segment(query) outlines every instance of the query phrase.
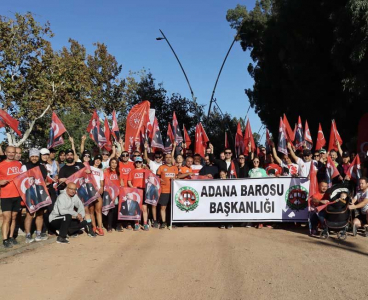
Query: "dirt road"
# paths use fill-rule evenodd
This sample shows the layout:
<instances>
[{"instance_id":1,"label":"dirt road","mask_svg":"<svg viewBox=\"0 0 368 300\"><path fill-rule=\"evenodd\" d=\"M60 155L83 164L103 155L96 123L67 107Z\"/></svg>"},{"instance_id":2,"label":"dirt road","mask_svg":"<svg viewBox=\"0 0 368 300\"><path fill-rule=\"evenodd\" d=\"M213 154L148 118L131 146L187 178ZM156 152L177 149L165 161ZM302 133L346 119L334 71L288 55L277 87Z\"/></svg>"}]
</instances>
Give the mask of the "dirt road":
<instances>
[{"instance_id":1,"label":"dirt road","mask_svg":"<svg viewBox=\"0 0 368 300\"><path fill-rule=\"evenodd\" d=\"M52 244L0 261L1 287L1 295L9 299L172 299L345 299L366 299L368 295L367 275L368 257L368 238L349 236L346 242L338 243L334 237L326 241L308 237L304 232L271 229L237 228L230 230L221 230L214 227L194 227L172 230L152 230L148 232L116 232L94 239L83 236L71 240L69 245Z\"/></svg>"}]
</instances>

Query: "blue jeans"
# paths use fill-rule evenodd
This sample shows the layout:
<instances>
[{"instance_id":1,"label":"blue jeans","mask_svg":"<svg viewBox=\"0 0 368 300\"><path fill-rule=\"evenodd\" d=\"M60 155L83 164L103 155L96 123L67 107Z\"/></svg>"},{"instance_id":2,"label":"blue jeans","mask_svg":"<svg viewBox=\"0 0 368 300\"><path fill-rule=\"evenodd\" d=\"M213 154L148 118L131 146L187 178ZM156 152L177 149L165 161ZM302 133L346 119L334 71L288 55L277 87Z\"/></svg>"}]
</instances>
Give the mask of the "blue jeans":
<instances>
[{"instance_id":1,"label":"blue jeans","mask_svg":"<svg viewBox=\"0 0 368 300\"><path fill-rule=\"evenodd\" d=\"M310 219L311 227L312 230L316 230L317 228L318 222L320 221L323 229L325 226L325 218L326 214L325 210L323 210L319 212L312 212L311 215Z\"/></svg>"}]
</instances>

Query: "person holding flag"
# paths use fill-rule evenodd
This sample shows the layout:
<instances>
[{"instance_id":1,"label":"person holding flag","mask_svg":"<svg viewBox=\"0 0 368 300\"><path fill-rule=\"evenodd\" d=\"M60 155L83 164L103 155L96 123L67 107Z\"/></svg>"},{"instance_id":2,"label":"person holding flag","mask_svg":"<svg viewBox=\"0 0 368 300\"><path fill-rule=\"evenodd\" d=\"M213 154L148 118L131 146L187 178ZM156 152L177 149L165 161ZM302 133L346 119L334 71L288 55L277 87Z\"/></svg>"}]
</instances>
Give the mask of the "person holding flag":
<instances>
[{"instance_id":1,"label":"person holding flag","mask_svg":"<svg viewBox=\"0 0 368 300\"><path fill-rule=\"evenodd\" d=\"M147 150L149 146L147 141L144 144L144 158L148 165L151 171L155 174L156 174L157 170L162 164L163 163L162 161L163 155L162 151L158 150L154 152L154 160L149 159L148 156L148 152Z\"/></svg>"},{"instance_id":2,"label":"person holding flag","mask_svg":"<svg viewBox=\"0 0 368 300\"><path fill-rule=\"evenodd\" d=\"M311 235L316 235L317 233L317 227L319 221L323 229L325 226L325 221L326 213L324 209L320 211L316 209L319 206L325 205L329 203L330 196L327 192L328 188L328 183L325 181L320 181L318 187L318 192L317 192L311 196L311 208L312 206L313 210L311 213L310 219L311 229Z\"/></svg>"},{"instance_id":3,"label":"person holding flag","mask_svg":"<svg viewBox=\"0 0 368 300\"><path fill-rule=\"evenodd\" d=\"M287 143L287 147L293 160L298 164L299 168L299 176L304 177L308 177L310 172L311 164L311 163L315 163L314 164L317 169L317 162L313 161L312 158L312 154L311 150L307 149L304 149L302 153L303 157L303 159L302 159L295 155L295 152L294 152L290 143Z\"/></svg>"}]
</instances>

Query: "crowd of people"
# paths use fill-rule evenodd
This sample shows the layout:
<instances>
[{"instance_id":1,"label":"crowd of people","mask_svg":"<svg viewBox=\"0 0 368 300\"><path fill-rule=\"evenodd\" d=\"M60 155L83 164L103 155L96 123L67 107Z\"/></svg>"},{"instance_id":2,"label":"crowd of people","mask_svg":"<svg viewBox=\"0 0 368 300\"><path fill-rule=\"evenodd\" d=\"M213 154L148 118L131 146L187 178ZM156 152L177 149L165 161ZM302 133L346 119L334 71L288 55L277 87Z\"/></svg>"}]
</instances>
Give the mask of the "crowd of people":
<instances>
[{"instance_id":1,"label":"crowd of people","mask_svg":"<svg viewBox=\"0 0 368 300\"><path fill-rule=\"evenodd\" d=\"M344 150L337 144L338 151L328 152L324 149L313 151L306 148L297 150L288 142L288 154L277 153L274 143L252 152L251 144L247 145L247 156L242 153L235 154L232 149L226 149L215 156L214 146L209 143L204 156L187 149L184 143L179 145L172 143L172 152L164 153L161 149L152 153L148 143L143 144L142 152L137 150L132 153L125 151L122 139L114 144L111 151L104 149L100 152L99 148L85 149L86 136L83 136L80 148L80 155L76 152L73 139L70 137L71 149L63 150L30 148L26 152L27 160L22 160L22 148L7 146L4 150L0 149L0 186L1 208L3 216L2 233L4 248L10 248L17 244L17 235L22 229L26 235L26 243L36 242L48 239L49 235L57 235L57 243L69 243L69 238L78 236L83 230L91 237L104 236L105 232L132 230L137 231L142 230L147 231L151 228L170 229L171 180L176 179L206 178L213 179L275 177L309 177L312 163L317 173L319 191L312 198L312 206L316 207L326 204L329 200L328 187L331 183L326 180L326 166L329 156L339 171L339 176L334 178L332 184L352 180L346 174L355 155ZM161 194L158 200L158 206L142 203L142 220L130 221L119 221L117 217L118 211L117 205L105 214L102 212L104 183L107 178L117 186L145 189L144 173L148 168L161 179ZM13 180L17 175L39 166L53 203L31 214L26 204L22 200ZM348 208L355 211L354 226L364 227L368 237L368 190L366 157L362 156L362 176L358 183L359 187ZM97 200L85 206L81 200L85 195L81 192L77 192L77 185L72 182L66 183L68 177L84 168L88 163L89 167L85 172L93 175L97 183L98 195ZM319 228L323 229L324 219L324 210L311 212L311 234L316 234ZM127 210L137 209L133 203L127 202ZM263 224L246 223L247 228L253 225L261 229ZM231 225L219 227L231 229ZM22 211L25 211L25 220L23 216ZM115 204L119 203L116 197ZM88 193L87 187L84 193Z\"/></svg>"}]
</instances>

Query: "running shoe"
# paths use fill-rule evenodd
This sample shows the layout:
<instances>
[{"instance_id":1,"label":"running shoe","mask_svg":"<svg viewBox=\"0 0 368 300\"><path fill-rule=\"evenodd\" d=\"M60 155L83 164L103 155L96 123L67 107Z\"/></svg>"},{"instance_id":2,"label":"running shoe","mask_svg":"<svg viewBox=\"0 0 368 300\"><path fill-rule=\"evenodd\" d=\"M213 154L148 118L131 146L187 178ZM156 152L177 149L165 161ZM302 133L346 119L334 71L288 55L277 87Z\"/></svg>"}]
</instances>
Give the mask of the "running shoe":
<instances>
[{"instance_id":1,"label":"running shoe","mask_svg":"<svg viewBox=\"0 0 368 300\"><path fill-rule=\"evenodd\" d=\"M159 228L162 229L166 229L167 228L167 224L166 223L162 223L161 227Z\"/></svg>"},{"instance_id":2,"label":"running shoe","mask_svg":"<svg viewBox=\"0 0 368 300\"><path fill-rule=\"evenodd\" d=\"M41 235L36 235L35 241L38 242L42 241Z\"/></svg>"},{"instance_id":3,"label":"running shoe","mask_svg":"<svg viewBox=\"0 0 368 300\"><path fill-rule=\"evenodd\" d=\"M41 233L40 236L42 241L48 240L48 235L45 233Z\"/></svg>"},{"instance_id":4,"label":"running shoe","mask_svg":"<svg viewBox=\"0 0 368 300\"><path fill-rule=\"evenodd\" d=\"M251 222L247 222L246 224L246 228L251 228L252 227L252 223Z\"/></svg>"},{"instance_id":5,"label":"running shoe","mask_svg":"<svg viewBox=\"0 0 368 300\"><path fill-rule=\"evenodd\" d=\"M93 231L92 224L90 223L88 223L86 229L87 229L87 233L89 237L93 237L94 238L96 237L96 233Z\"/></svg>"},{"instance_id":6,"label":"running shoe","mask_svg":"<svg viewBox=\"0 0 368 300\"><path fill-rule=\"evenodd\" d=\"M3 244L4 248L12 248L13 246L11 242L10 242L8 238L7 240L3 240Z\"/></svg>"},{"instance_id":7,"label":"running shoe","mask_svg":"<svg viewBox=\"0 0 368 300\"><path fill-rule=\"evenodd\" d=\"M226 229L233 229L233 225L231 224L227 226Z\"/></svg>"},{"instance_id":8,"label":"running shoe","mask_svg":"<svg viewBox=\"0 0 368 300\"><path fill-rule=\"evenodd\" d=\"M134 231L139 231L140 229L140 225L139 224L135 224L134 229Z\"/></svg>"},{"instance_id":9,"label":"running shoe","mask_svg":"<svg viewBox=\"0 0 368 300\"><path fill-rule=\"evenodd\" d=\"M102 228L97 228L95 232L96 232L96 234L100 236L104 236L104 232Z\"/></svg>"},{"instance_id":10,"label":"running shoe","mask_svg":"<svg viewBox=\"0 0 368 300\"><path fill-rule=\"evenodd\" d=\"M125 228L128 230L132 230L133 229L131 225L130 224Z\"/></svg>"},{"instance_id":11,"label":"running shoe","mask_svg":"<svg viewBox=\"0 0 368 300\"><path fill-rule=\"evenodd\" d=\"M68 236L71 238L77 238L78 237L78 233L76 233Z\"/></svg>"},{"instance_id":12,"label":"running shoe","mask_svg":"<svg viewBox=\"0 0 368 300\"><path fill-rule=\"evenodd\" d=\"M32 237L31 235L27 236L26 237L25 242L27 243L31 243L35 241Z\"/></svg>"},{"instance_id":13,"label":"running shoe","mask_svg":"<svg viewBox=\"0 0 368 300\"><path fill-rule=\"evenodd\" d=\"M145 223L143 231L144 230L145 231L149 231L149 226L150 225L146 224Z\"/></svg>"},{"instance_id":14,"label":"running shoe","mask_svg":"<svg viewBox=\"0 0 368 300\"><path fill-rule=\"evenodd\" d=\"M221 225L220 228L221 229L225 229L225 225Z\"/></svg>"},{"instance_id":15,"label":"running shoe","mask_svg":"<svg viewBox=\"0 0 368 300\"><path fill-rule=\"evenodd\" d=\"M18 245L18 240L17 242L16 238L11 237L8 239L12 244L13 245Z\"/></svg>"},{"instance_id":16,"label":"running shoe","mask_svg":"<svg viewBox=\"0 0 368 300\"><path fill-rule=\"evenodd\" d=\"M119 232L123 232L124 230L122 226L120 225L121 226L117 226L116 231Z\"/></svg>"},{"instance_id":17,"label":"running shoe","mask_svg":"<svg viewBox=\"0 0 368 300\"><path fill-rule=\"evenodd\" d=\"M69 244L69 241L65 238L61 238L63 237L58 236L56 242L60 244Z\"/></svg>"},{"instance_id":18,"label":"running shoe","mask_svg":"<svg viewBox=\"0 0 368 300\"><path fill-rule=\"evenodd\" d=\"M155 220L154 219L152 226L154 228L158 229L159 227L159 223Z\"/></svg>"}]
</instances>

